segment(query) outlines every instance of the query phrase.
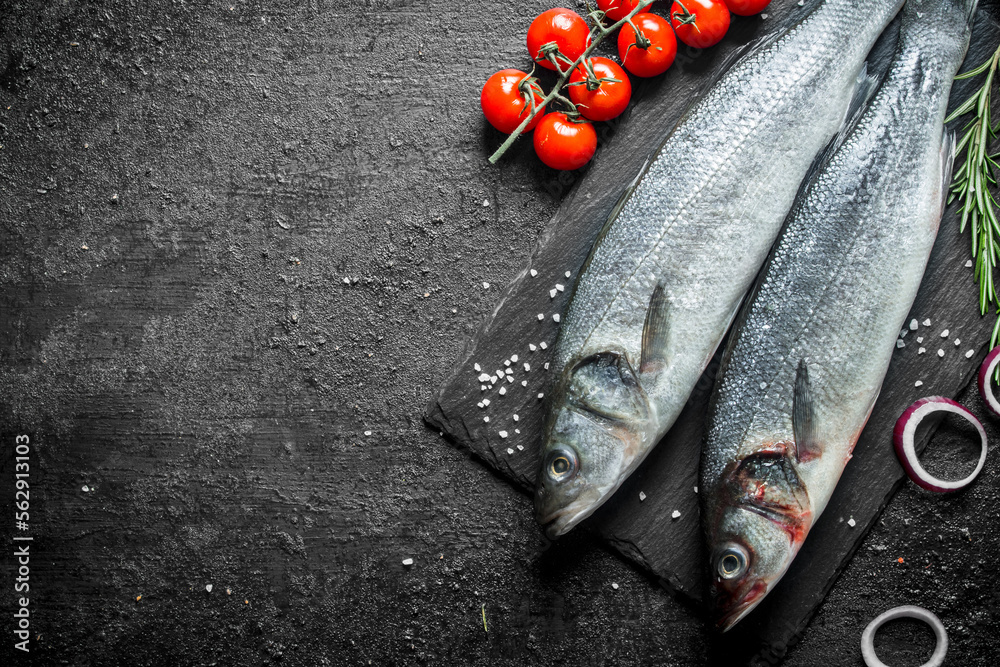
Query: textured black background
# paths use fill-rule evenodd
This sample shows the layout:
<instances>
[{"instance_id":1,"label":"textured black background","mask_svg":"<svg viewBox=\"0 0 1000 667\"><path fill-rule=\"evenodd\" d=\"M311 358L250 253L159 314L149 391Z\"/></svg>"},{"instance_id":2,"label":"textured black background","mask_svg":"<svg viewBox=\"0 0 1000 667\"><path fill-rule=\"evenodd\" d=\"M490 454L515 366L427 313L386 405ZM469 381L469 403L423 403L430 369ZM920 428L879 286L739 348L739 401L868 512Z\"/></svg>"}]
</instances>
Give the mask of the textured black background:
<instances>
[{"instance_id":1,"label":"textured black background","mask_svg":"<svg viewBox=\"0 0 1000 667\"><path fill-rule=\"evenodd\" d=\"M537 164L525 142L494 168L484 159L500 139L481 119L477 98L481 82L499 67L526 65L522 37L531 18L552 3L340 2L18 2L0 1L0 401L3 507L10 507L13 434L32 436L32 652L25 663L88 665L291 664L732 664L731 650L689 610L582 532L552 547L543 542L524 497L422 425L421 408L516 271L571 182ZM937 611L950 630L949 664L988 664L997 654L996 530L1000 527L995 453L978 483L966 493L942 499L907 485L891 504L784 665L861 665L857 642L867 619L895 604L920 604ZM919 625L898 622L879 636L882 655L917 665L930 653L931 634ZM11 653L10 521L2 519L2 658ZM976 453L940 438L929 456L932 470L956 474ZM982 412L974 391L962 401Z\"/></svg>"}]
</instances>

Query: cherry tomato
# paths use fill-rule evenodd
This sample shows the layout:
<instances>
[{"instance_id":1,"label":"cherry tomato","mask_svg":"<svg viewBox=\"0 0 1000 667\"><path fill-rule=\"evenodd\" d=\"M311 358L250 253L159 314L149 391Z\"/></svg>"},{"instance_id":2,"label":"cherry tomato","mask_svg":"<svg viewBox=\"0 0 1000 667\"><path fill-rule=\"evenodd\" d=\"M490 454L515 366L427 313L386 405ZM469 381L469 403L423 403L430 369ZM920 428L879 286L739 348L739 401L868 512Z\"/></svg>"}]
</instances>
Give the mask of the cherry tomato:
<instances>
[{"instance_id":1,"label":"cherry tomato","mask_svg":"<svg viewBox=\"0 0 1000 667\"><path fill-rule=\"evenodd\" d=\"M570 98L584 117L596 121L605 121L617 117L626 109L631 95L631 86L628 76L620 66L608 58L595 57L588 59L591 65L593 76L588 73L585 63L581 63L570 76L568 89ZM603 79L616 79L611 81Z\"/></svg>"},{"instance_id":2,"label":"cherry tomato","mask_svg":"<svg viewBox=\"0 0 1000 667\"><path fill-rule=\"evenodd\" d=\"M525 93L518 87L523 80L523 88L530 88L537 106L542 102L542 97L537 91L537 84L524 72L514 69L506 69L495 73L488 79L481 92L481 106L487 119L493 127L506 134L512 133L531 112L531 106ZM538 113L526 127L525 131L532 130L540 121L543 114Z\"/></svg>"},{"instance_id":3,"label":"cherry tomato","mask_svg":"<svg viewBox=\"0 0 1000 667\"><path fill-rule=\"evenodd\" d=\"M730 24L730 13L723 0L675 0L671 7L671 22L678 38L687 45L696 48L707 48L715 45L725 36Z\"/></svg>"},{"instance_id":4,"label":"cherry tomato","mask_svg":"<svg viewBox=\"0 0 1000 667\"><path fill-rule=\"evenodd\" d=\"M632 18L632 22L639 30L644 40L639 40L642 44L637 43L637 34L630 24L625 24L618 35L618 54L625 68L634 75L642 77L652 77L663 73L671 66L675 59L677 48L676 38L669 23L658 15L650 13L639 13Z\"/></svg>"},{"instance_id":5,"label":"cherry tomato","mask_svg":"<svg viewBox=\"0 0 1000 667\"><path fill-rule=\"evenodd\" d=\"M533 139L535 151L544 164L552 168L562 170L571 170L580 168L588 162L596 152L597 142L596 131L591 123L583 120L575 121L569 119L566 114L559 112L546 114L537 127Z\"/></svg>"},{"instance_id":6,"label":"cherry tomato","mask_svg":"<svg viewBox=\"0 0 1000 667\"><path fill-rule=\"evenodd\" d=\"M635 9L641 0L597 0L597 5L599 9L605 12L605 16L613 22L617 22L621 20L628 14Z\"/></svg>"},{"instance_id":7,"label":"cherry tomato","mask_svg":"<svg viewBox=\"0 0 1000 667\"><path fill-rule=\"evenodd\" d=\"M751 16L759 13L770 4L770 0L724 0L731 13L741 16Z\"/></svg>"},{"instance_id":8,"label":"cherry tomato","mask_svg":"<svg viewBox=\"0 0 1000 667\"><path fill-rule=\"evenodd\" d=\"M544 45L554 42L566 60L557 56L560 65L559 69L564 70L584 53L591 40L589 25L579 14L564 8L554 8L544 12L534 19L527 32L527 46L529 53L536 62L548 69L556 69L540 51Z\"/></svg>"}]
</instances>

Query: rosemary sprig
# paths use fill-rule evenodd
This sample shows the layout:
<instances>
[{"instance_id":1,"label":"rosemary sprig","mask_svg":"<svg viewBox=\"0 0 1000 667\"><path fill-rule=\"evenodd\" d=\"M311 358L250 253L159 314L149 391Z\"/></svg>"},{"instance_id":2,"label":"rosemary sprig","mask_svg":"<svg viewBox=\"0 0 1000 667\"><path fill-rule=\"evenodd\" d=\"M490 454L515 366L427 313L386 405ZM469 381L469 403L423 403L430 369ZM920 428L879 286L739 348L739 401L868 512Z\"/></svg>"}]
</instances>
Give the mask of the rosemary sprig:
<instances>
[{"instance_id":1,"label":"rosemary sprig","mask_svg":"<svg viewBox=\"0 0 1000 667\"><path fill-rule=\"evenodd\" d=\"M997 202L991 190L997 184L996 171L1000 166L997 161L1000 154L991 154L987 151L1000 132L1000 123L993 125L991 115L991 96L993 84L1000 62L1000 47L990 58L979 66L955 78L968 79L986 73L985 83L946 118L945 124L973 112L973 117L965 126L955 151L955 170L950 188L949 203L957 199L961 202L960 232L964 232L967 225L971 225L971 242L972 254L975 259L975 274L979 287L979 303L981 314L985 315L992 305L996 310L997 318L991 334L990 348L995 347L1000 337L1000 301L994 282L994 273L1000 253L1000 223L997 216Z\"/></svg>"}]
</instances>

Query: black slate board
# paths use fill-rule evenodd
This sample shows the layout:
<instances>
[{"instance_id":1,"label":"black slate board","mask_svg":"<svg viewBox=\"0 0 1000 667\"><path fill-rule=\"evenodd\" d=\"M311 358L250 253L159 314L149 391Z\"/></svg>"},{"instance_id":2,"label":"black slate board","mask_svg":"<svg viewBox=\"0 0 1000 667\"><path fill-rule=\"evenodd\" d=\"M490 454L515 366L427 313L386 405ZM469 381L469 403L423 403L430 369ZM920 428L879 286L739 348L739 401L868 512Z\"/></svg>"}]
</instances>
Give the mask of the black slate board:
<instances>
[{"instance_id":1,"label":"black slate board","mask_svg":"<svg viewBox=\"0 0 1000 667\"><path fill-rule=\"evenodd\" d=\"M642 97L544 230L527 266L504 291L493 313L462 354L455 371L428 406L425 419L461 447L467 448L523 491L533 488L544 393L549 380L544 368L559 328L552 316L565 310L576 274L615 201L698 92L727 62L727 56L801 12L794 0L775 0L768 9L769 18L736 22L722 44L710 51L681 50L675 67L662 79L648 84ZM979 317L972 269L964 266L969 256L968 235L959 235L954 206L946 213L925 277L909 317L932 322L909 334L894 356L880 398L834 496L787 575L761 605L727 636L727 644L743 644L758 662L778 660L798 636L905 476L891 448L891 427L902 410L917 397L934 394L954 396L969 382L985 353L992 321ZM717 356L698 384L678 422L633 476L580 530L590 529L682 598L698 605L701 598L703 560L696 486L703 416L718 364ZM1000 41L998 23L981 7L966 63L980 64ZM869 70L878 74L886 69L898 34L898 18L871 52ZM506 374L509 366L511 380L483 390L477 378L481 372ZM953 88L952 107L971 92L971 84L961 81ZM922 336L927 353L918 354L917 336ZM951 332L946 340L939 336L945 327ZM484 408L477 405L486 397L491 402ZM517 362L503 365L516 353Z\"/></svg>"}]
</instances>

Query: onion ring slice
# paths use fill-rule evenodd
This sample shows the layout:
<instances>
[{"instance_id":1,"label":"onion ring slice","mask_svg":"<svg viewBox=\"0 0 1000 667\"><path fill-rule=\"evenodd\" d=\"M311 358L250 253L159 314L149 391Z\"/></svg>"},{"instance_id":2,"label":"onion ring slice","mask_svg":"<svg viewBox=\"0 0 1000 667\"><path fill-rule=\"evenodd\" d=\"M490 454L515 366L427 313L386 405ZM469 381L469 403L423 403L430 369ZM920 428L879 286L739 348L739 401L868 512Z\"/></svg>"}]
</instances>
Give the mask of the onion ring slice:
<instances>
[{"instance_id":1,"label":"onion ring slice","mask_svg":"<svg viewBox=\"0 0 1000 667\"><path fill-rule=\"evenodd\" d=\"M900 618L913 618L927 623L932 629L935 635L935 648L929 660L920 667L940 667L943 663L948 647L948 640L946 631L944 626L937 616L928 610L918 606L908 605L894 608L883 613L870 622L863 632L861 640L861 648L862 656L867 667L889 667L877 657L874 647L874 636L877 630L886 622Z\"/></svg>"},{"instance_id":2,"label":"onion ring slice","mask_svg":"<svg viewBox=\"0 0 1000 667\"><path fill-rule=\"evenodd\" d=\"M987 438L984 428L977 418L967 409L953 400L939 396L931 396L919 399L906 409L896 422L893 433L893 440L896 453L911 480L922 488L936 492L947 492L961 489L969 485L977 476L984 466L987 454ZM981 456L975 469L968 477L956 481L942 480L933 476L924 469L915 453L915 435L917 427L924 418L930 414L939 411L949 412L960 416L972 423L980 435L981 443Z\"/></svg>"},{"instance_id":3,"label":"onion ring slice","mask_svg":"<svg viewBox=\"0 0 1000 667\"><path fill-rule=\"evenodd\" d=\"M1000 417L1000 403L994 394L991 382L991 378L1000 362L1000 345L989 352L980 367L978 375L978 388L982 398L990 412L995 416Z\"/></svg>"}]
</instances>

